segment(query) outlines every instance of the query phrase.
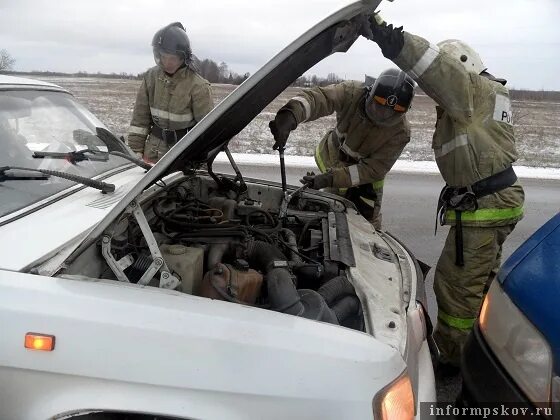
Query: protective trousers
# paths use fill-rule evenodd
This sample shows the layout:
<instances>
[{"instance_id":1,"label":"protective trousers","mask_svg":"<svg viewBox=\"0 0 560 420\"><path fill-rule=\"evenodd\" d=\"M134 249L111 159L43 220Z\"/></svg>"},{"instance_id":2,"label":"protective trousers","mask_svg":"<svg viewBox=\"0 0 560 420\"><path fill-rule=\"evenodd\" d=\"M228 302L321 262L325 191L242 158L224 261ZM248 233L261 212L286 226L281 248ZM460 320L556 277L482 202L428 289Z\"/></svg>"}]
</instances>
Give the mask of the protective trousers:
<instances>
[{"instance_id":1,"label":"protective trousers","mask_svg":"<svg viewBox=\"0 0 560 420\"><path fill-rule=\"evenodd\" d=\"M148 137L145 143L144 150L144 157L147 161L155 163L165 154L169 151L170 147L167 142L160 138L156 136L152 132Z\"/></svg>"},{"instance_id":2,"label":"protective trousers","mask_svg":"<svg viewBox=\"0 0 560 420\"><path fill-rule=\"evenodd\" d=\"M464 266L456 266L455 226L451 227L441 254L437 264L434 279L434 289L438 306L438 320L434 337L444 362L459 366L463 345L477 318L483 299L490 284L496 275L500 266L501 260L502 245L509 234L513 231L515 224L505 226L489 227L463 226L463 242Z\"/></svg>"}]
</instances>

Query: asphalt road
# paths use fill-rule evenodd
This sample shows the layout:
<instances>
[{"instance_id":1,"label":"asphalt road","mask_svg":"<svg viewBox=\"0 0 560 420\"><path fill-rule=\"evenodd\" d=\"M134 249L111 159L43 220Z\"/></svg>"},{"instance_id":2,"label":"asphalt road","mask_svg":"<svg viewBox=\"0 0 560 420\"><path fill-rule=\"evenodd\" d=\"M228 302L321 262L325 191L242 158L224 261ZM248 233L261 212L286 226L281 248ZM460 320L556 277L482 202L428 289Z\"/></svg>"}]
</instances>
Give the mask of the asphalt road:
<instances>
[{"instance_id":1,"label":"asphalt road","mask_svg":"<svg viewBox=\"0 0 560 420\"><path fill-rule=\"evenodd\" d=\"M382 212L383 216L383 227L403 241L416 257L434 268L447 235L448 227L439 227L436 235L434 236L435 215L437 199L443 183L440 175L390 172L385 181ZM560 211L560 180L520 179L525 191L525 216L505 242L503 250L504 260L524 241L545 222ZM269 167L253 165L240 165L243 176L280 182L280 172L278 167ZM460 387L460 380L438 381L438 401L454 401ZM437 308L433 291L433 268L427 277L426 284L430 315L435 325ZM287 184L299 185L298 181L304 172L315 168L287 168ZM227 165L216 163L213 169L217 172L231 172Z\"/></svg>"}]
</instances>

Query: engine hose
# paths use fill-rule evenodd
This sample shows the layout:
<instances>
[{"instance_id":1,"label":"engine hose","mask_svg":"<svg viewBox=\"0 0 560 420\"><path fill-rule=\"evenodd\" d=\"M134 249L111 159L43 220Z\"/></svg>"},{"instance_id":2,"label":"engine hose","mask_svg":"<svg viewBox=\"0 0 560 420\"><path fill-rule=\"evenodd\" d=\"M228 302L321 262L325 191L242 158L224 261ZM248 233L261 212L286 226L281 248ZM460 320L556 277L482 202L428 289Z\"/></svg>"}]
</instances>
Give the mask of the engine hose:
<instances>
[{"instance_id":1,"label":"engine hose","mask_svg":"<svg viewBox=\"0 0 560 420\"><path fill-rule=\"evenodd\" d=\"M246 237L248 233L243 230L238 228L236 229L232 228L224 229L206 230L202 229L191 232L187 232L183 231L178 232L174 231L170 232L165 226L161 226L160 232L167 237L171 239L194 238L213 237L211 238L221 237L225 238L230 237Z\"/></svg>"},{"instance_id":2,"label":"engine hose","mask_svg":"<svg viewBox=\"0 0 560 420\"><path fill-rule=\"evenodd\" d=\"M235 200L224 197L213 197L208 200L209 205L217 208L221 209L223 213L223 220L231 220L235 218L235 211L237 207L237 203Z\"/></svg>"},{"instance_id":3,"label":"engine hose","mask_svg":"<svg viewBox=\"0 0 560 420\"><path fill-rule=\"evenodd\" d=\"M289 244L284 241L280 239L277 240L292 251L291 252L296 254L307 261L308 261L316 265L321 265L319 262L307 256L306 255L292 249Z\"/></svg>"},{"instance_id":4,"label":"engine hose","mask_svg":"<svg viewBox=\"0 0 560 420\"><path fill-rule=\"evenodd\" d=\"M319 264L300 264L293 267L294 272L298 279L298 283L310 283L315 285L319 284L324 272L323 266ZM314 289L317 287L311 287Z\"/></svg>"},{"instance_id":5,"label":"engine hose","mask_svg":"<svg viewBox=\"0 0 560 420\"><path fill-rule=\"evenodd\" d=\"M158 205L154 204L152 207L155 215L173 228L180 230L187 228L196 229L196 228L205 229L220 229L232 227L239 227L238 223L207 224L199 223L185 222L164 214Z\"/></svg>"},{"instance_id":6,"label":"engine hose","mask_svg":"<svg viewBox=\"0 0 560 420\"><path fill-rule=\"evenodd\" d=\"M276 227L276 224L273 217L272 216L268 211L261 209L256 209L249 213L245 216L246 223L247 225L251 225L250 220L251 217L256 214L262 214L269 220L270 224L272 227Z\"/></svg>"},{"instance_id":7,"label":"engine hose","mask_svg":"<svg viewBox=\"0 0 560 420\"><path fill-rule=\"evenodd\" d=\"M331 306L338 300L343 298L347 296L356 296L354 287L348 280L345 276L339 276L333 278L325 283L318 289L318 293L323 297L329 306Z\"/></svg>"},{"instance_id":8,"label":"engine hose","mask_svg":"<svg viewBox=\"0 0 560 420\"><path fill-rule=\"evenodd\" d=\"M207 259L207 267L210 269L214 268L217 264L222 262L224 255L229 248L230 242L224 243L217 243L210 246L209 249Z\"/></svg>"},{"instance_id":9,"label":"engine hose","mask_svg":"<svg viewBox=\"0 0 560 420\"><path fill-rule=\"evenodd\" d=\"M294 285L290 274L288 270L281 268L276 268L269 271L265 277L265 281L267 285L268 295L271 309L281 312L298 316L302 316L304 308L301 302L301 299Z\"/></svg>"},{"instance_id":10,"label":"engine hose","mask_svg":"<svg viewBox=\"0 0 560 420\"><path fill-rule=\"evenodd\" d=\"M338 325L339 323L335 313L326 303L322 297L315 291L310 289L299 289L298 292L300 295L304 310L302 316L304 318L316 320Z\"/></svg>"},{"instance_id":11,"label":"engine hose","mask_svg":"<svg viewBox=\"0 0 560 420\"><path fill-rule=\"evenodd\" d=\"M291 255L290 260L295 263L298 264L302 263L302 258L298 254L297 239L295 233L289 229L285 228L280 231L285 236L287 244L289 245L290 253Z\"/></svg>"},{"instance_id":12,"label":"engine hose","mask_svg":"<svg viewBox=\"0 0 560 420\"><path fill-rule=\"evenodd\" d=\"M289 271L283 268L276 268L269 271L265 277L268 291L268 297L270 304L270 309L280 312L315 320L336 324L338 323L335 313L330 309L324 300L317 292L307 289L296 290Z\"/></svg>"},{"instance_id":13,"label":"engine hose","mask_svg":"<svg viewBox=\"0 0 560 420\"><path fill-rule=\"evenodd\" d=\"M274 245L263 241L256 240L248 243L247 252L248 261L251 267L256 267L261 271L265 273L273 269L273 261L287 261L286 257L279 248Z\"/></svg>"},{"instance_id":14,"label":"engine hose","mask_svg":"<svg viewBox=\"0 0 560 420\"><path fill-rule=\"evenodd\" d=\"M331 308L335 314L339 323L342 325L348 318L353 318L357 316L360 312L361 306L359 299L355 296L346 296L341 299L337 301L334 305L331 305Z\"/></svg>"}]
</instances>

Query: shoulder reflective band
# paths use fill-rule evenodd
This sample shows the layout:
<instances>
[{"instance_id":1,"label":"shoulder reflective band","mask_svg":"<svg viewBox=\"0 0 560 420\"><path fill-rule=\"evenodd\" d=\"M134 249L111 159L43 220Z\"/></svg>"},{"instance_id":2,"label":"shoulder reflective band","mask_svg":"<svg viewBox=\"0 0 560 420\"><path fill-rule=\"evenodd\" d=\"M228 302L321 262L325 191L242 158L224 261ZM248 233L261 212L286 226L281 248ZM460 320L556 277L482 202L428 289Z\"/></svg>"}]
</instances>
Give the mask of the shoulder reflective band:
<instances>
[{"instance_id":1,"label":"shoulder reflective band","mask_svg":"<svg viewBox=\"0 0 560 420\"><path fill-rule=\"evenodd\" d=\"M454 317L438 309L438 319L439 319L449 326L453 328L465 330L471 329L474 325L476 318L460 318Z\"/></svg>"},{"instance_id":2,"label":"shoulder reflective band","mask_svg":"<svg viewBox=\"0 0 560 420\"><path fill-rule=\"evenodd\" d=\"M501 220L505 220L517 218L523 216L523 207L514 207L516 208L498 209L481 209L474 211L468 211L462 212L461 219L463 221L482 221ZM446 212L446 221L455 221L455 211L450 210Z\"/></svg>"},{"instance_id":3,"label":"shoulder reflective band","mask_svg":"<svg viewBox=\"0 0 560 420\"><path fill-rule=\"evenodd\" d=\"M439 49L436 45L430 44L427 49L423 55L411 70L409 74L415 79L419 79L422 75L430 66L439 55Z\"/></svg>"}]
</instances>

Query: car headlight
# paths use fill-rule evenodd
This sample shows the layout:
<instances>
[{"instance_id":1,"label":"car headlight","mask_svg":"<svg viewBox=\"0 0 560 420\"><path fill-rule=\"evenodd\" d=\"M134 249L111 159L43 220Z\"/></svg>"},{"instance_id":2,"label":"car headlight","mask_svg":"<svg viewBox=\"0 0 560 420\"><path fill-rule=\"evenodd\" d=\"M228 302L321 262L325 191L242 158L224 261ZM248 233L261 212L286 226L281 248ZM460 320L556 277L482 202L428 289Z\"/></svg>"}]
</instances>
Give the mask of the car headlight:
<instances>
[{"instance_id":1,"label":"car headlight","mask_svg":"<svg viewBox=\"0 0 560 420\"><path fill-rule=\"evenodd\" d=\"M550 347L542 335L524 315L510 299L500 286L499 282L494 281L491 286L482 306L479 321L480 328L485 340L505 369L532 402L538 405L549 405L551 396L552 366L552 356Z\"/></svg>"},{"instance_id":2,"label":"car headlight","mask_svg":"<svg viewBox=\"0 0 560 420\"><path fill-rule=\"evenodd\" d=\"M409 377L405 372L389 385L377 393L373 401L374 418L382 420L410 420L414 419L415 411L414 399L411 382Z\"/></svg>"}]
</instances>

